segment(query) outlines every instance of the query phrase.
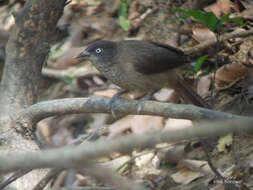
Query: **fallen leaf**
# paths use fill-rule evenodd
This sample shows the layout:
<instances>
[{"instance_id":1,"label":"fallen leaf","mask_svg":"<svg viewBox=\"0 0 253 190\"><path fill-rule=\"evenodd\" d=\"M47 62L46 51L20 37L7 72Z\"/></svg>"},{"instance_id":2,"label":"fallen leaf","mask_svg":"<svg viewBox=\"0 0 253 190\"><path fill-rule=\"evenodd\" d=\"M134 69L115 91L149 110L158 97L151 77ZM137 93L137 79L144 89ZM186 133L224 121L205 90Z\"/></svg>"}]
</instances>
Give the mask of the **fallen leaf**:
<instances>
[{"instance_id":1,"label":"fallen leaf","mask_svg":"<svg viewBox=\"0 0 253 190\"><path fill-rule=\"evenodd\" d=\"M46 119L45 119L37 123L37 130L39 135L40 141L46 144L50 144L51 138L50 125L49 127L50 121L53 118L48 118Z\"/></svg>"},{"instance_id":2,"label":"fallen leaf","mask_svg":"<svg viewBox=\"0 0 253 190\"><path fill-rule=\"evenodd\" d=\"M231 8L230 0L217 0L217 2L216 2L220 8L221 12L224 14L228 14L230 12Z\"/></svg>"},{"instance_id":3,"label":"fallen leaf","mask_svg":"<svg viewBox=\"0 0 253 190\"><path fill-rule=\"evenodd\" d=\"M183 167L196 172L200 172L205 175L210 176L214 176L214 174L207 162L207 161L194 160L184 159L185 160L181 160L178 165L179 168Z\"/></svg>"},{"instance_id":4,"label":"fallen leaf","mask_svg":"<svg viewBox=\"0 0 253 190\"><path fill-rule=\"evenodd\" d=\"M170 102L175 103L173 102L178 102L179 98L178 96L173 89L163 88L162 89L158 91L158 92L154 94L154 98L159 101L166 102Z\"/></svg>"},{"instance_id":5,"label":"fallen leaf","mask_svg":"<svg viewBox=\"0 0 253 190\"><path fill-rule=\"evenodd\" d=\"M213 3L215 4L212 4L204 8L204 9L206 12L210 12L214 13L214 15L218 18L220 18L221 14L221 10L218 4L217 3Z\"/></svg>"},{"instance_id":6,"label":"fallen leaf","mask_svg":"<svg viewBox=\"0 0 253 190\"><path fill-rule=\"evenodd\" d=\"M216 89L220 90L222 89L226 89L230 87L236 83L238 81L244 78L249 68L239 63L230 63L232 64L228 64L221 67L217 70L216 75L215 85Z\"/></svg>"},{"instance_id":7,"label":"fallen leaf","mask_svg":"<svg viewBox=\"0 0 253 190\"><path fill-rule=\"evenodd\" d=\"M226 14L230 12L231 8L230 0L217 0L216 2L204 8L205 11L213 12L216 16L217 18L221 18L219 17L223 14Z\"/></svg>"},{"instance_id":8,"label":"fallen leaf","mask_svg":"<svg viewBox=\"0 0 253 190\"><path fill-rule=\"evenodd\" d=\"M165 125L164 130L175 130L182 129L186 128L193 127L193 124L191 120L180 119L176 119L171 118L167 119Z\"/></svg>"},{"instance_id":9,"label":"fallen leaf","mask_svg":"<svg viewBox=\"0 0 253 190\"><path fill-rule=\"evenodd\" d=\"M119 120L118 120L111 125L109 127L109 134L108 138L111 138L122 133L127 130L132 129L130 130L134 133L132 134L143 134L147 132L150 132L154 130L158 130L163 128L163 122L164 118L163 117L155 116L148 116L138 115L132 116L134 115L129 115L125 117Z\"/></svg>"},{"instance_id":10,"label":"fallen leaf","mask_svg":"<svg viewBox=\"0 0 253 190\"><path fill-rule=\"evenodd\" d=\"M211 84L212 80L211 82L211 76L209 75L207 75L202 77L198 80L197 89L197 93L202 97L206 96L208 94Z\"/></svg>"},{"instance_id":11,"label":"fallen leaf","mask_svg":"<svg viewBox=\"0 0 253 190\"><path fill-rule=\"evenodd\" d=\"M185 169L182 169L176 173L172 174L171 176L173 180L177 183L184 184L184 185L188 184L197 179L204 176L201 172L197 172L191 171L187 169L183 168Z\"/></svg>"},{"instance_id":12,"label":"fallen leaf","mask_svg":"<svg viewBox=\"0 0 253 190\"><path fill-rule=\"evenodd\" d=\"M199 42L203 42L209 40L214 41L216 40L216 36L215 36L214 32L213 32L207 28L203 26L199 25L194 25L192 28L192 36L195 40Z\"/></svg>"},{"instance_id":13,"label":"fallen leaf","mask_svg":"<svg viewBox=\"0 0 253 190\"><path fill-rule=\"evenodd\" d=\"M131 128L133 132L133 134L143 134L147 132L150 132L154 130L159 130L163 128L163 123L164 119L163 117L155 116L149 116L137 115L135 116L134 116L131 122Z\"/></svg>"},{"instance_id":14,"label":"fallen leaf","mask_svg":"<svg viewBox=\"0 0 253 190\"><path fill-rule=\"evenodd\" d=\"M108 127L109 131L108 139L109 137L109 139L114 137L120 134L129 129L130 129L131 125L131 122L134 116L133 115L129 115L124 117L123 118L118 120Z\"/></svg>"}]
</instances>

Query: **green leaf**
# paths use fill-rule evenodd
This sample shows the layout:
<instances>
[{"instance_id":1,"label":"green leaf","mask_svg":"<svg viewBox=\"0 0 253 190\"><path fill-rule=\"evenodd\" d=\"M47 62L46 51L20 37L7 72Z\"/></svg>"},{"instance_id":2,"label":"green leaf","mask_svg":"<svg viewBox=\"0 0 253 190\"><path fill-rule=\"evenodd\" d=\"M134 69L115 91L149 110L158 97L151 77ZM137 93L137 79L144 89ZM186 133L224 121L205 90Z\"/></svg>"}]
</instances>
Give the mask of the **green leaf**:
<instances>
[{"instance_id":1,"label":"green leaf","mask_svg":"<svg viewBox=\"0 0 253 190\"><path fill-rule=\"evenodd\" d=\"M230 18L228 17L232 14L230 13L224 15L219 19L216 17L214 13L210 12L206 12L199 10L191 10L187 11L182 9L175 9L175 8L171 10L174 13L180 13L180 15L176 17L179 19L184 19L192 17L195 20L201 23L211 30L214 31L215 31L221 27L223 23L227 21L232 22L238 23L241 27L244 24L242 20L239 18Z\"/></svg>"},{"instance_id":2,"label":"green leaf","mask_svg":"<svg viewBox=\"0 0 253 190\"><path fill-rule=\"evenodd\" d=\"M188 14L196 20L197 20L202 23L205 24L206 23L205 12L198 10L192 10L188 11Z\"/></svg>"},{"instance_id":3,"label":"green leaf","mask_svg":"<svg viewBox=\"0 0 253 190\"><path fill-rule=\"evenodd\" d=\"M178 12L179 13L183 13L187 14L187 11L183 10L184 9L172 8L172 12L174 13Z\"/></svg>"},{"instance_id":4,"label":"green leaf","mask_svg":"<svg viewBox=\"0 0 253 190\"><path fill-rule=\"evenodd\" d=\"M218 20L216 16L211 12L207 12L206 14L205 12L205 20L206 24L205 22L206 27L207 27L211 30L213 31L217 28Z\"/></svg>"},{"instance_id":5,"label":"green leaf","mask_svg":"<svg viewBox=\"0 0 253 190\"><path fill-rule=\"evenodd\" d=\"M241 27L242 26L244 25L243 21L239 18L229 18L229 21L232 22L238 23Z\"/></svg>"},{"instance_id":6,"label":"green leaf","mask_svg":"<svg viewBox=\"0 0 253 190\"><path fill-rule=\"evenodd\" d=\"M191 17L201 23L207 27L211 30L214 30L218 22L218 20L215 15L211 12L206 12L199 10L191 10L187 11L182 9L173 9L171 10L175 13L176 12L181 13L181 15L177 17L179 18L183 18L183 19Z\"/></svg>"},{"instance_id":7,"label":"green leaf","mask_svg":"<svg viewBox=\"0 0 253 190\"><path fill-rule=\"evenodd\" d=\"M220 20L222 24L226 21L230 20L229 19L229 15L230 17L231 13L227 13L229 14L226 14L222 16L221 16Z\"/></svg>"},{"instance_id":8,"label":"green leaf","mask_svg":"<svg viewBox=\"0 0 253 190\"><path fill-rule=\"evenodd\" d=\"M118 15L120 16L127 17L128 15L128 4L125 2L121 2L119 9Z\"/></svg>"},{"instance_id":9,"label":"green leaf","mask_svg":"<svg viewBox=\"0 0 253 190\"><path fill-rule=\"evenodd\" d=\"M130 21L125 18L126 17L121 16L120 15L118 19L120 26L121 26L123 30L128 31L129 30L131 25L130 26Z\"/></svg>"},{"instance_id":10,"label":"green leaf","mask_svg":"<svg viewBox=\"0 0 253 190\"><path fill-rule=\"evenodd\" d=\"M196 61L193 65L194 69L194 72L198 72L200 69L205 60L208 56L209 55L206 55L202 56L196 60Z\"/></svg>"}]
</instances>

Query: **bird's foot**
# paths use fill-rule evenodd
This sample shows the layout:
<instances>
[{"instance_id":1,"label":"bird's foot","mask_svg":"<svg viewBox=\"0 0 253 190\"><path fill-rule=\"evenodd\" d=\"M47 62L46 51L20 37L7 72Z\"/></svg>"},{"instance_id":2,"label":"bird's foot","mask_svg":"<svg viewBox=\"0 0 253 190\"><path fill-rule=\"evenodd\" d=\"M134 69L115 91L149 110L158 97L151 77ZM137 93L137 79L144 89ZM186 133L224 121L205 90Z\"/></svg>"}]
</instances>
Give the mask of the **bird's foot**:
<instances>
[{"instance_id":1,"label":"bird's foot","mask_svg":"<svg viewBox=\"0 0 253 190\"><path fill-rule=\"evenodd\" d=\"M159 90L155 90L151 92L150 92L140 99L138 101L137 113L139 114L140 113L145 102L145 101L150 100L151 100L154 94L155 93Z\"/></svg>"},{"instance_id":2,"label":"bird's foot","mask_svg":"<svg viewBox=\"0 0 253 190\"><path fill-rule=\"evenodd\" d=\"M116 118L116 115L114 111L115 101L116 103L117 99L119 99L121 95L122 95L127 92L127 90L123 90L118 92L117 92L111 99L109 103L109 109L113 117Z\"/></svg>"}]
</instances>

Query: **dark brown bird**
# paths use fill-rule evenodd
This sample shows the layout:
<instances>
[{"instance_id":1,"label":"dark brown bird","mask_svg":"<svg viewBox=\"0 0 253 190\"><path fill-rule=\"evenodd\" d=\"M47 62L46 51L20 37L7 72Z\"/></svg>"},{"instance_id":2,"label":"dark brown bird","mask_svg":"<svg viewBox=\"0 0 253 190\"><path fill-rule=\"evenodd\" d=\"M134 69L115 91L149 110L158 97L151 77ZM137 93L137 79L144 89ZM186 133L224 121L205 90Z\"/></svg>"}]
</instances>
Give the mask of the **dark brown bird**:
<instances>
[{"instance_id":1,"label":"dark brown bird","mask_svg":"<svg viewBox=\"0 0 253 190\"><path fill-rule=\"evenodd\" d=\"M205 102L188 86L181 79L178 74L178 68L186 63L188 56L184 54L184 52L176 48L163 44L152 42L132 40L115 42L102 40L101 41L97 41L91 44L75 58L85 57L89 59L100 72L112 82L127 91L140 95L154 92L164 87L172 88L188 103L190 102L198 106L206 107L210 105ZM111 104L120 95L123 93L121 92L113 96Z\"/></svg>"}]
</instances>

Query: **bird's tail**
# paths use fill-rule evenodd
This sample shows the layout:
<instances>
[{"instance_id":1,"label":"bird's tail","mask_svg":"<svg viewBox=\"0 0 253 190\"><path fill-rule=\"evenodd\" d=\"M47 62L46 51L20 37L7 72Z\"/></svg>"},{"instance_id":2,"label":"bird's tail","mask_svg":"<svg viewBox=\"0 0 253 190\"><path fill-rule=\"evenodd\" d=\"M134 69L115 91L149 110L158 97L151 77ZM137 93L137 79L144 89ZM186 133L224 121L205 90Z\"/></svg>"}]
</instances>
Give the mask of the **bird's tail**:
<instances>
[{"instance_id":1,"label":"bird's tail","mask_svg":"<svg viewBox=\"0 0 253 190\"><path fill-rule=\"evenodd\" d=\"M187 84L178 76L177 83L177 85L175 85L175 90L178 94L183 100L186 103L192 104L201 107L211 109L211 106L205 101Z\"/></svg>"}]
</instances>

